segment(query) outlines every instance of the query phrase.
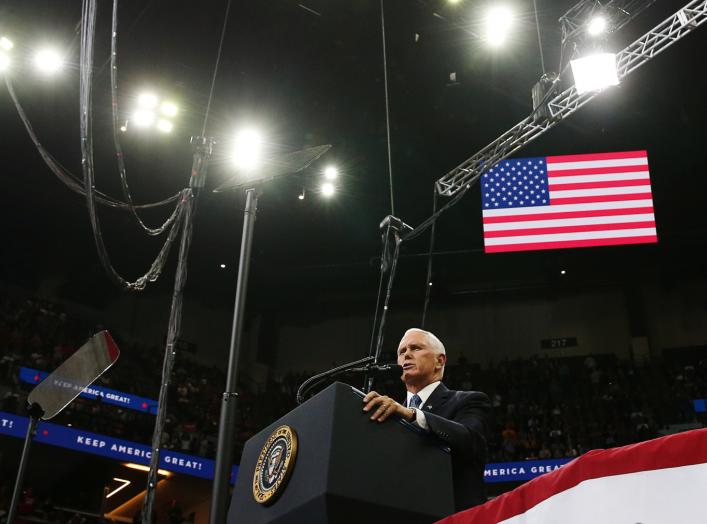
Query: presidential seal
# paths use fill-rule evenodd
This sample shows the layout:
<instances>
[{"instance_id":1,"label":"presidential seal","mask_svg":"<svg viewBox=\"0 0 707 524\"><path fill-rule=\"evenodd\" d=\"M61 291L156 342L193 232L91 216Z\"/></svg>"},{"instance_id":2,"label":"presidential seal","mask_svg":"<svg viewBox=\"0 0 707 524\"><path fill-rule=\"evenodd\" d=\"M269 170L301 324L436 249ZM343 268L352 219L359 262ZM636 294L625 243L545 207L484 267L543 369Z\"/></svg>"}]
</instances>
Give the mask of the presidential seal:
<instances>
[{"instance_id":1,"label":"presidential seal","mask_svg":"<svg viewBox=\"0 0 707 524\"><path fill-rule=\"evenodd\" d=\"M268 438L264 444L257 461L253 478L253 497L257 503L267 505L273 503L283 490L294 468L298 445L296 432L290 426L284 425L277 428Z\"/></svg>"}]
</instances>

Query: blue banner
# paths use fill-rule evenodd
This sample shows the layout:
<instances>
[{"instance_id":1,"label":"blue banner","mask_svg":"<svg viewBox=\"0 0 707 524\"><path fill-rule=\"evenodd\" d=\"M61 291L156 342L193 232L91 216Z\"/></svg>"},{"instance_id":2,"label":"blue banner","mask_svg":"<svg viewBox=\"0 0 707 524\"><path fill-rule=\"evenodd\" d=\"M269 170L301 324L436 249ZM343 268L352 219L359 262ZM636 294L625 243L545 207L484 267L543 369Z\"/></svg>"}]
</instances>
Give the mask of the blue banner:
<instances>
[{"instance_id":1,"label":"blue banner","mask_svg":"<svg viewBox=\"0 0 707 524\"><path fill-rule=\"evenodd\" d=\"M132 462L144 465L149 465L151 454L150 446L41 421L38 426L34 441L116 460ZM176 473L181 473L210 480L213 479L215 462L212 460L167 449L161 449L159 468ZM29 421L27 417L0 412L0 434L24 438ZM235 482L238 466L234 465L231 472L231 483Z\"/></svg>"},{"instance_id":2,"label":"blue banner","mask_svg":"<svg viewBox=\"0 0 707 524\"><path fill-rule=\"evenodd\" d=\"M97 399L104 403L119 406L125 408L148 413L155 415L157 411L158 402L154 400L110 389L97 386L87 386L79 396L91 399ZM20 367L20 372L19 377L21 381L30 384L36 385L43 381L49 373L25 367ZM64 384L60 381L56 381L55 386L60 387L72 387L69 383Z\"/></svg>"},{"instance_id":3,"label":"blue banner","mask_svg":"<svg viewBox=\"0 0 707 524\"><path fill-rule=\"evenodd\" d=\"M557 469L574 459L566 458L564 459L532 460L520 462L489 463L485 466L484 479L486 483L527 481Z\"/></svg>"},{"instance_id":4,"label":"blue banner","mask_svg":"<svg viewBox=\"0 0 707 524\"><path fill-rule=\"evenodd\" d=\"M707 398L703 399L697 399L693 400L694 411L697 413L707 413Z\"/></svg>"},{"instance_id":5,"label":"blue banner","mask_svg":"<svg viewBox=\"0 0 707 524\"><path fill-rule=\"evenodd\" d=\"M151 453L150 446L41 421L34 441L101 456L111 459L149 465ZM526 481L559 468L573 459L555 459L518 462L490 463L485 466L484 479L486 483ZM215 464L213 460L164 449L160 453L160 468L177 473L181 473L209 480L213 479ZM23 438L26 433L28 421L26 417L0 412L0 434ZM238 467L234 465L231 471L231 484L235 483Z\"/></svg>"}]
</instances>

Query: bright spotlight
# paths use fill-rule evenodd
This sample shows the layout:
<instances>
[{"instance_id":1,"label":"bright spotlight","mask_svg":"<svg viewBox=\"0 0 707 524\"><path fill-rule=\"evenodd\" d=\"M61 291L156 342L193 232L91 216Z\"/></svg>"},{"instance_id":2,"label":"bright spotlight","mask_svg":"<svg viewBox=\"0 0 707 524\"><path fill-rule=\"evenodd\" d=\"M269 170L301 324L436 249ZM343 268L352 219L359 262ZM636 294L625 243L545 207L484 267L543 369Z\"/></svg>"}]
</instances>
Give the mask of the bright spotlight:
<instances>
[{"instance_id":1,"label":"bright spotlight","mask_svg":"<svg viewBox=\"0 0 707 524\"><path fill-rule=\"evenodd\" d=\"M158 102L158 98L154 94L150 93L143 93L138 96L138 105L143 108L152 109L156 108Z\"/></svg>"},{"instance_id":2,"label":"bright spotlight","mask_svg":"<svg viewBox=\"0 0 707 524\"><path fill-rule=\"evenodd\" d=\"M570 62L575 82L575 86L579 94L592 91L596 91L611 86L618 85L619 81L616 69L616 55L612 53L603 53L577 59Z\"/></svg>"},{"instance_id":3,"label":"bright spotlight","mask_svg":"<svg viewBox=\"0 0 707 524\"><path fill-rule=\"evenodd\" d=\"M34 60L34 64L41 73L46 74L53 74L59 71L63 65L63 61L61 55L56 50L50 49L42 49L36 53Z\"/></svg>"},{"instance_id":4,"label":"bright spotlight","mask_svg":"<svg viewBox=\"0 0 707 524\"><path fill-rule=\"evenodd\" d=\"M170 133L173 129L174 126L172 122L168 120L164 119L159 119L157 123L157 129L165 133Z\"/></svg>"},{"instance_id":5,"label":"bright spotlight","mask_svg":"<svg viewBox=\"0 0 707 524\"><path fill-rule=\"evenodd\" d=\"M0 72L6 71L10 66L11 62L10 58L7 54L3 53L0 53Z\"/></svg>"},{"instance_id":6,"label":"bright spotlight","mask_svg":"<svg viewBox=\"0 0 707 524\"><path fill-rule=\"evenodd\" d=\"M136 111L133 116L132 120L136 126L141 127L148 127L153 125L155 120L155 115L153 111L141 109Z\"/></svg>"},{"instance_id":7,"label":"bright spotlight","mask_svg":"<svg viewBox=\"0 0 707 524\"><path fill-rule=\"evenodd\" d=\"M486 27L485 32L486 41L494 47L499 46L504 43L508 35L510 29L513 23L513 13L509 8L502 6L492 8L487 12L485 22Z\"/></svg>"},{"instance_id":8,"label":"bright spotlight","mask_svg":"<svg viewBox=\"0 0 707 524\"><path fill-rule=\"evenodd\" d=\"M596 16L591 19L587 25L587 32L592 36L597 36L605 32L607 29L608 24L606 19L602 16Z\"/></svg>"},{"instance_id":9,"label":"bright spotlight","mask_svg":"<svg viewBox=\"0 0 707 524\"><path fill-rule=\"evenodd\" d=\"M335 188L333 184L328 182L321 185L321 192L323 196L327 197L331 197L335 192Z\"/></svg>"},{"instance_id":10,"label":"bright spotlight","mask_svg":"<svg viewBox=\"0 0 707 524\"><path fill-rule=\"evenodd\" d=\"M160 110L162 114L169 117L173 117L177 115L178 110L177 106L173 103L169 102L163 102L160 107Z\"/></svg>"},{"instance_id":11,"label":"bright spotlight","mask_svg":"<svg viewBox=\"0 0 707 524\"><path fill-rule=\"evenodd\" d=\"M235 142L234 161L237 168L244 171L248 171L257 167L261 159L263 144L262 136L256 130L250 129L244 129L237 134Z\"/></svg>"},{"instance_id":12,"label":"bright spotlight","mask_svg":"<svg viewBox=\"0 0 707 524\"><path fill-rule=\"evenodd\" d=\"M338 176L338 171L336 167L332 166L328 166L324 171L324 175L326 179L331 180L335 180Z\"/></svg>"},{"instance_id":13,"label":"bright spotlight","mask_svg":"<svg viewBox=\"0 0 707 524\"><path fill-rule=\"evenodd\" d=\"M0 37L0 48L1 48L6 51L10 51L14 46L13 42L5 36L1 36L3 37Z\"/></svg>"}]
</instances>

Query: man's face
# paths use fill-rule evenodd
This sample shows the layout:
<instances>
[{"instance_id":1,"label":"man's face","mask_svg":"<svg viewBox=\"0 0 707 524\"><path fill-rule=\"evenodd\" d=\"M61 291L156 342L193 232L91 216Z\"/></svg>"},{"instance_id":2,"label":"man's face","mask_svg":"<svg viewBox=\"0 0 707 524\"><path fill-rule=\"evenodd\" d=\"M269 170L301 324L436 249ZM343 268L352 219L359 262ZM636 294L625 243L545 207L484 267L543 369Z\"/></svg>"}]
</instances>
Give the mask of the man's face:
<instances>
[{"instance_id":1,"label":"man's face","mask_svg":"<svg viewBox=\"0 0 707 524\"><path fill-rule=\"evenodd\" d=\"M426 335L420 332L413 331L406 334L401 341L398 348L397 357L397 364L403 367L402 381L407 385L413 385L421 388L434 381L441 379L441 370L446 360L446 356L442 354L435 354L428 344Z\"/></svg>"}]
</instances>

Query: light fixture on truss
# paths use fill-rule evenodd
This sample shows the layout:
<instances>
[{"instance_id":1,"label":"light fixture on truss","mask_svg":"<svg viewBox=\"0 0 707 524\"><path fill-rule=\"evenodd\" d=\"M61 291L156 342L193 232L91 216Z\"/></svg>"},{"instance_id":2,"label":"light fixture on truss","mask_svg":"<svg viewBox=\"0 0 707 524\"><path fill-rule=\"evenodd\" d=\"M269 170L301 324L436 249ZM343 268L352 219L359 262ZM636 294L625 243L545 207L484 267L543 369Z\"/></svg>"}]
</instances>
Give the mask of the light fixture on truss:
<instances>
[{"instance_id":1,"label":"light fixture on truss","mask_svg":"<svg viewBox=\"0 0 707 524\"><path fill-rule=\"evenodd\" d=\"M592 100L597 93L593 91L581 94L574 85L554 96L547 104L550 112L550 118L537 122L532 114L519 122L485 147L450 171L436 182L436 190L441 195L451 197L475 183L485 170L506 158L544 133ZM696 29L707 22L707 0L692 0L670 16L616 54L617 76L621 80Z\"/></svg>"}]
</instances>

